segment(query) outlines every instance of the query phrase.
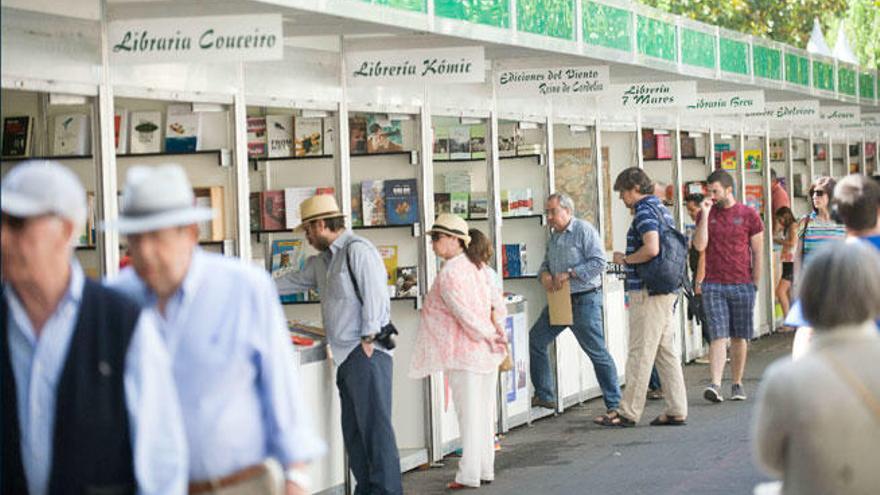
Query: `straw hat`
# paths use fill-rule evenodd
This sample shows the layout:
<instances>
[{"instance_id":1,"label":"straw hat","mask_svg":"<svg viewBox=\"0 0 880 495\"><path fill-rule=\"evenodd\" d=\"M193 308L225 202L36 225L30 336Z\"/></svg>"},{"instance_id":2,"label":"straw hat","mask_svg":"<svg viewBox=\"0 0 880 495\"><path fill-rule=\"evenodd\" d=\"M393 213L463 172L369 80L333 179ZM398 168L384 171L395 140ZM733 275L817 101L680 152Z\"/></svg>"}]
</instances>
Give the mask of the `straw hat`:
<instances>
[{"instance_id":1,"label":"straw hat","mask_svg":"<svg viewBox=\"0 0 880 495\"><path fill-rule=\"evenodd\" d=\"M320 194L307 199L300 204L300 211L301 223L293 230L302 231L307 223L316 220L343 217L344 215L339 208L334 195L328 194Z\"/></svg>"},{"instance_id":2,"label":"straw hat","mask_svg":"<svg viewBox=\"0 0 880 495\"><path fill-rule=\"evenodd\" d=\"M454 214L448 213L444 213L437 217L433 226L427 232L428 234L439 233L448 235L463 240L467 247L472 239L468 234L468 226L465 220Z\"/></svg>"}]
</instances>

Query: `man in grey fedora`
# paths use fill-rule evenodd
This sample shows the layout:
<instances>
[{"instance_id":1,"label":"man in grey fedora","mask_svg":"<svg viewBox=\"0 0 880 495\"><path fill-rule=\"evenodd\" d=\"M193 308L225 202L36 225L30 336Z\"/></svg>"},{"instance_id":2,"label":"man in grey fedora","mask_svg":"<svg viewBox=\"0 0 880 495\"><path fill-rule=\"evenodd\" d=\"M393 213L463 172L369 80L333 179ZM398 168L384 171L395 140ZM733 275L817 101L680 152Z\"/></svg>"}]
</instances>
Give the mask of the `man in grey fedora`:
<instances>
[{"instance_id":1,"label":"man in grey fedora","mask_svg":"<svg viewBox=\"0 0 880 495\"><path fill-rule=\"evenodd\" d=\"M170 352L189 446L189 493L258 494L306 494L309 482L301 466L323 454L325 445L314 435L307 410L299 392L294 357L278 295L267 273L238 260L199 250L197 223L212 218L212 210L194 206L193 190L183 169L175 164L155 167L135 166L129 170L122 198L122 211L118 221L108 226L127 236L132 263L110 284L126 292L146 307L157 309L160 329Z\"/></svg>"},{"instance_id":2,"label":"man in grey fedora","mask_svg":"<svg viewBox=\"0 0 880 495\"><path fill-rule=\"evenodd\" d=\"M72 251L86 220L86 193L72 171L55 162L30 161L14 168L2 179L2 234L2 292L0 296L0 380L2 400L0 493L40 495L48 493L99 493L184 494L186 489L186 444L169 358L152 312L144 311L128 297L88 279Z\"/></svg>"},{"instance_id":3,"label":"man in grey fedora","mask_svg":"<svg viewBox=\"0 0 880 495\"><path fill-rule=\"evenodd\" d=\"M351 469L357 481L356 495L402 494L399 456L391 420L392 400L392 352L376 337L390 320L390 302L384 264L376 248L367 240L346 229L344 217L332 195L318 195L304 201L300 207L302 222L295 230L304 231L308 242L321 253L310 257L303 270L282 272L275 277L280 293L287 294L317 288L322 298L321 310L323 322L337 369L337 382L341 403L341 418L344 441L349 457Z\"/></svg>"}]
</instances>

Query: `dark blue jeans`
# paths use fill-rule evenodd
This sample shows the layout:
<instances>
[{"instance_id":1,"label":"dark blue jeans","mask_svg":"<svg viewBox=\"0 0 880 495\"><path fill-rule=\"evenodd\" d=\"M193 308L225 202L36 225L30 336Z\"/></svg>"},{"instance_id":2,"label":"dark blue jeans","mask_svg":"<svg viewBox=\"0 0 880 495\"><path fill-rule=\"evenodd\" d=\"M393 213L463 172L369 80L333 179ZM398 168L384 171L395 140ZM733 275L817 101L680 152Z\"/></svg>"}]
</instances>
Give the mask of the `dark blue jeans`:
<instances>
[{"instance_id":1,"label":"dark blue jeans","mask_svg":"<svg viewBox=\"0 0 880 495\"><path fill-rule=\"evenodd\" d=\"M601 290L588 294L572 296L573 324L571 328L579 344L591 361L601 389L607 410L617 409L621 396L615 364L605 344L603 326L603 299ZM530 347L530 361L531 379L535 389L535 395L542 400L555 402L555 380L550 368L547 346L567 327L550 325L548 309L546 306L530 331L529 339Z\"/></svg>"},{"instance_id":2,"label":"dark blue jeans","mask_svg":"<svg viewBox=\"0 0 880 495\"><path fill-rule=\"evenodd\" d=\"M391 422L392 400L392 357L376 349L369 359L359 345L349 355L337 371L337 384L341 401L341 420L344 444L348 452L350 468L357 482L355 495L369 495L402 494L400 463L395 437Z\"/></svg>"}]
</instances>

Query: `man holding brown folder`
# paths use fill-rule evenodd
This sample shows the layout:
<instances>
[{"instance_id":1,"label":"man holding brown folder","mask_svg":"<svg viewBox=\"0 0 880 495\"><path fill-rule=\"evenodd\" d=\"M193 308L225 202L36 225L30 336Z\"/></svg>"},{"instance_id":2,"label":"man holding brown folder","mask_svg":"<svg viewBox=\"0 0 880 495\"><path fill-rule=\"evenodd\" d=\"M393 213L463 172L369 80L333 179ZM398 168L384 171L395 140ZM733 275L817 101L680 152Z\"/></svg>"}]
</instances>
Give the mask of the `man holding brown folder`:
<instances>
[{"instance_id":1,"label":"man holding brown folder","mask_svg":"<svg viewBox=\"0 0 880 495\"><path fill-rule=\"evenodd\" d=\"M549 362L547 347L565 328L571 328L580 345L592 362L608 412L616 411L621 397L616 366L605 344L603 322L602 274L606 265L601 239L595 228L587 222L574 217L574 203L570 197L560 192L549 195L545 205L545 214L551 230L545 253L545 258L539 270L540 281L547 291L549 306L545 307L530 331L530 344L531 376L535 391L532 406L556 409L556 394Z\"/></svg>"}]
</instances>

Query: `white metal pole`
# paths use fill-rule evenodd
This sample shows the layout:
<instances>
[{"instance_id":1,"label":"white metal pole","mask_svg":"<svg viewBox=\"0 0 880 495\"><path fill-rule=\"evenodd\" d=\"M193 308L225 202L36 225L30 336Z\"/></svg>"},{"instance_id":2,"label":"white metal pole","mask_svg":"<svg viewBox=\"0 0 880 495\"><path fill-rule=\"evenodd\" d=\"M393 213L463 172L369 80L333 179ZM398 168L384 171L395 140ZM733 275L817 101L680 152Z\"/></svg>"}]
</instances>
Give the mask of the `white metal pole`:
<instances>
[{"instance_id":1,"label":"white metal pole","mask_svg":"<svg viewBox=\"0 0 880 495\"><path fill-rule=\"evenodd\" d=\"M98 89L98 122L99 136L96 150L98 166L96 185L99 189L99 212L104 221L114 221L118 216L118 191L117 166L115 153L114 98L109 57L108 10L108 0L100 0L101 16L101 82ZM115 230L99 230L96 241L98 245L102 269L105 276L115 275L119 270L119 233Z\"/></svg>"},{"instance_id":2,"label":"white metal pole","mask_svg":"<svg viewBox=\"0 0 880 495\"><path fill-rule=\"evenodd\" d=\"M250 189L248 163L247 130L247 114L245 90L244 63L239 63L237 69L237 85L233 100L233 132L235 188L235 201L238 214L236 224L236 252L242 260L249 263L251 259L250 213L249 202ZM269 172L268 167L266 173L268 178Z\"/></svg>"},{"instance_id":3,"label":"white metal pole","mask_svg":"<svg viewBox=\"0 0 880 495\"><path fill-rule=\"evenodd\" d=\"M737 182L736 195L738 202L743 203L745 200L745 164L744 158L745 144L745 131L741 124L738 136L737 165Z\"/></svg>"},{"instance_id":4,"label":"white metal pole","mask_svg":"<svg viewBox=\"0 0 880 495\"><path fill-rule=\"evenodd\" d=\"M771 176L769 163L770 143L769 125L765 130L763 138L763 150L766 166L762 169L763 188L765 192L764 196L763 211L765 230L763 238L764 248L765 262L767 266L766 275L766 280L761 283L766 289L766 299L768 304L766 317L768 318L769 328L768 333L773 333L775 320L775 268L774 261L772 228L773 222L773 210L771 188Z\"/></svg>"}]
</instances>

